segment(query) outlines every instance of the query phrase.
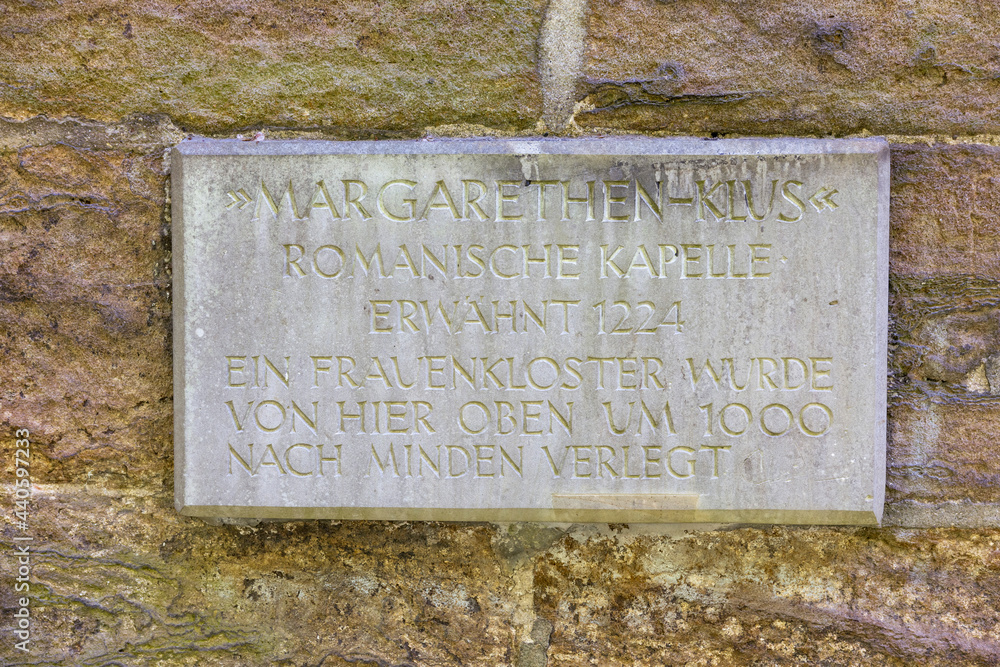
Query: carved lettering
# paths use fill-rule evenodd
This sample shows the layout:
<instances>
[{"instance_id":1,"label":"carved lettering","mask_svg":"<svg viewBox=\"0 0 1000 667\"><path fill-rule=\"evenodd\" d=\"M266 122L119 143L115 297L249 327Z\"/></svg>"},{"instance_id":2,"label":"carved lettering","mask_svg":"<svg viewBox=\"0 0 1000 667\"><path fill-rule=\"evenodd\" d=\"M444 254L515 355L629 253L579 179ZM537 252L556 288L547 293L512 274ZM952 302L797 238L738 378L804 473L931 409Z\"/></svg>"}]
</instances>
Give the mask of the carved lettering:
<instances>
[{"instance_id":1,"label":"carved lettering","mask_svg":"<svg viewBox=\"0 0 1000 667\"><path fill-rule=\"evenodd\" d=\"M187 296L179 325L186 386L198 386L184 407L185 476L201 475L186 491L202 495L212 474L229 496L289 503L307 515L326 501L343 517L370 517L398 507L417 520L451 507L462 521L496 505L533 512L531 520L602 520L622 509L648 521L658 510L713 513L725 504L779 511L789 497L846 498L856 468L871 459L837 449L858 436L856 420L869 406L841 395L854 390L866 364L855 347L882 358L864 336L873 327L855 282L869 279L856 258L880 257L867 229L884 213L862 205L873 186L842 166L851 153L772 155L751 153L699 155L691 146L722 153L724 142L696 142L640 155L584 154L576 143L544 142L522 154L497 153L489 142L461 155L436 138L402 153L392 141L370 156L338 153L297 158L275 145L264 162L226 170L204 195L180 198L187 228L196 230L178 257ZM513 152L538 142L515 138L496 143ZM861 513L878 500L863 495L847 511ZM652 140L621 139L622 146L648 146Z\"/></svg>"}]
</instances>

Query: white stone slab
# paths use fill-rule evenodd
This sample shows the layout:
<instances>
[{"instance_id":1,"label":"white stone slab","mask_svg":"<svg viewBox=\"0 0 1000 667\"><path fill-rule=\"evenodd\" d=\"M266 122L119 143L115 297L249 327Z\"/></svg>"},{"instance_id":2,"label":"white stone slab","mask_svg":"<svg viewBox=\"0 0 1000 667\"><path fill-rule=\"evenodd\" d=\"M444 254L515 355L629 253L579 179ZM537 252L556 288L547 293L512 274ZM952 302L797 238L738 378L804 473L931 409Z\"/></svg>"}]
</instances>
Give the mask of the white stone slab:
<instances>
[{"instance_id":1,"label":"white stone slab","mask_svg":"<svg viewBox=\"0 0 1000 667\"><path fill-rule=\"evenodd\" d=\"M591 139L380 142L189 141L173 150L173 197L176 504L181 513L200 516L536 521L878 523L883 509L885 462L888 202L888 150L884 141Z\"/></svg>"}]
</instances>

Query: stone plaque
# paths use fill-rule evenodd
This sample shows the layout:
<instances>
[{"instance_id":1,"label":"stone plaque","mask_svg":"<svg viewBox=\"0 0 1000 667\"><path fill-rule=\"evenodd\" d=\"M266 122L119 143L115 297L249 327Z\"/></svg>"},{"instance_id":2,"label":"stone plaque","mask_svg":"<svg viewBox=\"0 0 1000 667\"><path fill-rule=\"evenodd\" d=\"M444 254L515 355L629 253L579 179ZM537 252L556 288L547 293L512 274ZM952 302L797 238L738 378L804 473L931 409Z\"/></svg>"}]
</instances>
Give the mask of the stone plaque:
<instances>
[{"instance_id":1,"label":"stone plaque","mask_svg":"<svg viewBox=\"0 0 1000 667\"><path fill-rule=\"evenodd\" d=\"M888 205L888 148L882 140L614 140L439 140L408 142L188 141L172 151L173 189L176 504L182 513L197 516L532 521L878 523L883 509L885 462Z\"/></svg>"}]
</instances>

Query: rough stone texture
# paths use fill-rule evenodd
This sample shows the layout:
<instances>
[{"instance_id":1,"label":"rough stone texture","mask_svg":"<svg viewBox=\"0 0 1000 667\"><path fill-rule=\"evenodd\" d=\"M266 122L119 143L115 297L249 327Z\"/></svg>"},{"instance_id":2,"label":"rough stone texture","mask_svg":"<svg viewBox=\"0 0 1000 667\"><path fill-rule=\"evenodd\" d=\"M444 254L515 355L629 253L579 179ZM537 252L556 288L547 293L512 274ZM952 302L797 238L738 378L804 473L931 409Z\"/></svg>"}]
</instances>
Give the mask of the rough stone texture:
<instances>
[{"instance_id":1,"label":"rough stone texture","mask_svg":"<svg viewBox=\"0 0 1000 667\"><path fill-rule=\"evenodd\" d=\"M28 429L45 456L35 459L33 472L48 483L82 481L96 476L102 484L133 486L143 478L169 475L172 419L169 320L169 240L166 236L164 163L161 153L143 154L120 150L85 150L62 144L31 145L0 155L0 239L5 257L0 267L0 344L3 354L0 414L4 422Z\"/></svg>"},{"instance_id":2,"label":"rough stone texture","mask_svg":"<svg viewBox=\"0 0 1000 667\"><path fill-rule=\"evenodd\" d=\"M48 1L0 5L0 105L0 115L21 120L41 114L51 117L74 116L112 122L130 114L166 113L185 129L205 132L265 127L325 128L343 135L380 136L396 133L414 134L430 124L467 123L516 128L533 125L541 108L541 94L535 69L535 45L542 14L541 0L450 3L444 0L371 2L350 0L333 3L311 0L287 2L134 2L119 0L69 3Z\"/></svg>"},{"instance_id":3,"label":"rough stone texture","mask_svg":"<svg viewBox=\"0 0 1000 667\"><path fill-rule=\"evenodd\" d=\"M591 5L586 65L577 96L582 102L575 121L584 128L614 128L632 131L666 130L672 133L806 134L833 135L862 132L909 134L928 132L971 134L997 131L999 124L993 110L1000 100L996 13L983 6L972 7L960 1L870 3L850 0L812 4L785 0L719 2L715 0L594 0Z\"/></svg>"},{"instance_id":4,"label":"rough stone texture","mask_svg":"<svg viewBox=\"0 0 1000 667\"><path fill-rule=\"evenodd\" d=\"M1000 147L979 145L937 145L908 144L895 146L892 155L892 241L890 259L893 276L924 279L946 276L974 276L981 279L1000 280Z\"/></svg>"},{"instance_id":5,"label":"rough stone texture","mask_svg":"<svg viewBox=\"0 0 1000 667\"><path fill-rule=\"evenodd\" d=\"M172 508L171 414L167 213L162 153L143 146L99 150L96 131L78 135L78 146L33 140L81 129L26 124L24 145L2 154L3 244L10 259L2 266L4 358L0 404L7 453L13 428L33 430L35 499L30 523L36 549L32 582L37 638L31 659L35 664L414 665L670 664L987 665L1000 661L997 606L1000 535L993 529L800 529L788 527L692 527L687 531L568 526L351 522L305 522L217 525L179 516ZM894 150L891 401L888 508L934 507L997 506L996 462L990 444L997 427L997 288L984 262L961 269L962 251L940 241L987 234L985 217L970 217L953 194L966 173L986 183L995 169L991 147L897 145ZM7 619L15 607L13 558L0 559L0 604ZM988 217L993 189L983 186L963 202ZM3 507L12 507L10 454L4 465ZM6 546L18 532L6 511L1 534Z\"/></svg>"},{"instance_id":6,"label":"rough stone texture","mask_svg":"<svg viewBox=\"0 0 1000 667\"><path fill-rule=\"evenodd\" d=\"M1000 499L1000 458L987 439L1000 425L1000 294L997 235L1000 190L997 147L976 145L929 146L916 144L895 146L892 157L890 333L890 437L886 500L904 503L997 503Z\"/></svg>"},{"instance_id":7,"label":"rough stone texture","mask_svg":"<svg viewBox=\"0 0 1000 667\"><path fill-rule=\"evenodd\" d=\"M775 528L742 528L731 531L685 535L676 539L567 536L537 561L534 573L537 610L555 624L550 655L556 665L664 664L679 665L821 664L826 665L994 665L1000 658L1000 617L994 605L1000 578L997 533L965 534L943 531L866 530L842 531Z\"/></svg>"},{"instance_id":8,"label":"rough stone texture","mask_svg":"<svg viewBox=\"0 0 1000 667\"><path fill-rule=\"evenodd\" d=\"M0 7L0 663L41 665L994 665L1000 663L1000 265L996 253L997 148L986 145L897 144L893 152L887 516L900 525L880 529L691 526L686 532L620 526L293 522L214 526L172 510L169 238L163 150L184 135L176 125L219 132L259 124L269 135L290 124L304 129L305 98L282 97L282 73L297 71L318 19L295 18L250 26L250 17L277 13L263 4L7 3ZM993 130L996 17L990 6L932 0L921 4L593 3L590 64L582 75L620 81L609 90L647 96L644 86L670 102L577 114L577 123L669 132L807 133L851 130L962 133ZM539 116L533 36L540 4L479 30L455 30L440 14L405 24L383 4L354 5L356 12L381 12L392 29L434 35L430 41L398 40L416 59L412 69L358 56L317 84L361 88L373 100L391 104L375 114L329 87L314 111L330 109L331 132L419 133L426 124L465 120L488 130L532 127ZM31 428L35 487L29 530L37 548L32 574L33 654L12 650L11 615L16 607L13 502L13 429ZM486 69L454 69L438 56L451 43L459 54L479 54ZM681 63L693 98L670 99L668 62ZM699 96L760 89L777 93L740 102ZM420 84L431 70L450 76L443 93ZM318 43L312 63L337 52ZM729 17L743 16L738 32L726 28ZM510 77L488 77L513 62ZM507 98L503 84L525 93Z\"/></svg>"}]
</instances>

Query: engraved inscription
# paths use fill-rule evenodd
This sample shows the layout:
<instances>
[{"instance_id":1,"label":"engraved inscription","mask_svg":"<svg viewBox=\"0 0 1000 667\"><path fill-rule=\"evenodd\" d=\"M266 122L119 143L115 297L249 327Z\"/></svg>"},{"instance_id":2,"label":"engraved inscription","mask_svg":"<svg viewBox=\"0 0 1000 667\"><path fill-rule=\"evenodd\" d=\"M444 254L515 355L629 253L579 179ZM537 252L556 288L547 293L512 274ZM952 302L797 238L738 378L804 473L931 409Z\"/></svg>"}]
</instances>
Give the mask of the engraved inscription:
<instances>
[{"instance_id":1,"label":"engraved inscription","mask_svg":"<svg viewBox=\"0 0 1000 667\"><path fill-rule=\"evenodd\" d=\"M697 174L685 173L665 163L648 165L654 178L645 184L641 179L588 181L541 179L511 180L445 179L433 181L412 173L412 177L393 177L371 185L364 180L344 179L327 182L326 178L299 186L297 202L295 181L269 187L265 179L247 187L236 186L226 192L225 208L243 208L254 203L253 223L268 217L275 219L285 210L298 222L318 216L334 220L371 220L370 207L386 220L404 222L449 219L456 222L501 221L569 222L579 218L586 222L636 222L648 218L663 221L668 207L689 206L697 221L759 222L775 218L783 222L798 222L806 212L806 200L819 212L839 208L834 198L840 191L826 183L812 188L795 179L755 183L754 179L728 180L698 179ZM337 196L331 196L331 186Z\"/></svg>"},{"instance_id":2,"label":"engraved inscription","mask_svg":"<svg viewBox=\"0 0 1000 667\"><path fill-rule=\"evenodd\" d=\"M722 520L717 512L757 511L734 520L840 510L865 521L881 512L878 427L885 414L878 401L880 271L883 213L877 198L881 144L854 142L850 151L824 153L826 143L796 142L797 151L769 154L760 142L681 142L617 139L612 142L400 143L331 144L329 153L275 141L227 149L225 142L192 142L175 152L175 220L181 222L178 328L178 506L211 516L214 506L259 516L580 520L666 513L674 520Z\"/></svg>"}]
</instances>

